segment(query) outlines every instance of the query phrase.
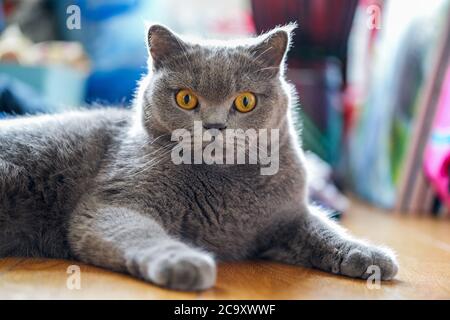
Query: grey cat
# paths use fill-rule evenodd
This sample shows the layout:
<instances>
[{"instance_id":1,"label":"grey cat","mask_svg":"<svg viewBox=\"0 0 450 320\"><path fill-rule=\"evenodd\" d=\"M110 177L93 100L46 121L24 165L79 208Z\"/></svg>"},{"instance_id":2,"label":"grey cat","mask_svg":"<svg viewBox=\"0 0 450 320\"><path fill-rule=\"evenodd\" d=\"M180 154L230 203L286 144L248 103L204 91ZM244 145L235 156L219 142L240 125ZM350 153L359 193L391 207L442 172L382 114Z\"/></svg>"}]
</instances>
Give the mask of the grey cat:
<instances>
[{"instance_id":1,"label":"grey cat","mask_svg":"<svg viewBox=\"0 0 450 320\"><path fill-rule=\"evenodd\" d=\"M217 260L266 259L314 268L355 278L368 278L366 271L370 265L379 266L383 280L393 279L398 269L394 254L390 250L370 245L352 238L341 228L326 218L321 209L307 204L307 177L302 153L294 133L290 107L295 103L295 91L285 80L285 56L290 44L292 25L277 28L259 37L233 43L187 41L161 25L152 25L148 32L149 64L151 71L141 81L133 110L108 109L70 112L57 115L19 118L0 122L0 257L19 256L79 259L84 262L133 275L164 287L182 290L203 290L215 285ZM275 175L260 175L260 164L212 165L174 165L170 156L174 143L171 139L171 131L181 128L191 129L195 120L202 121L205 127L220 130L227 128L276 128L280 129L279 170ZM239 112L233 102L240 92L250 92L256 96L256 107L249 112ZM196 94L197 103L191 111L177 106L176 93L185 88ZM184 97L188 104L192 96Z\"/></svg>"}]
</instances>

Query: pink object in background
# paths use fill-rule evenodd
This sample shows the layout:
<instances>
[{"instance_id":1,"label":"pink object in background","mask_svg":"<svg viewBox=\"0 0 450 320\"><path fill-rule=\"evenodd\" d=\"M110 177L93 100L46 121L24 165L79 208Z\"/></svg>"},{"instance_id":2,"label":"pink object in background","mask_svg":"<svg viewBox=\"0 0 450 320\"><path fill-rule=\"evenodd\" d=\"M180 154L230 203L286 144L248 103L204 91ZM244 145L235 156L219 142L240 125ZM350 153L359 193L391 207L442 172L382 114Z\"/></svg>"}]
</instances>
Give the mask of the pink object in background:
<instances>
[{"instance_id":1,"label":"pink object in background","mask_svg":"<svg viewBox=\"0 0 450 320\"><path fill-rule=\"evenodd\" d=\"M449 177L450 171L450 67L447 71L445 81L439 98L437 111L435 117L431 134L425 151L424 160L424 164L425 174L438 194L440 198L449 210L450 208L450 181Z\"/></svg>"}]
</instances>

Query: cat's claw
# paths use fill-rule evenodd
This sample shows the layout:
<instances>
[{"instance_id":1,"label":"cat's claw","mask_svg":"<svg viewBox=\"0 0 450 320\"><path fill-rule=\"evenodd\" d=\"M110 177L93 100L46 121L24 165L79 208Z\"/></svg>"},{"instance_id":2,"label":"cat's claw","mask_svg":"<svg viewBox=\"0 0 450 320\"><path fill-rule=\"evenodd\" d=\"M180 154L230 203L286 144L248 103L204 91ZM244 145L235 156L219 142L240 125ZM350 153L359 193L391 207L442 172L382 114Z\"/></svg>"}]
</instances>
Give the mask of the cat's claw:
<instances>
[{"instance_id":1,"label":"cat's claw","mask_svg":"<svg viewBox=\"0 0 450 320\"><path fill-rule=\"evenodd\" d=\"M367 279L370 276L379 270L381 280L390 280L394 278L398 270L398 264L394 254L389 250L376 247L370 247L368 248L356 248L352 249L344 256L340 265L340 273L347 276L351 277ZM370 268L371 266L375 267Z\"/></svg>"}]
</instances>

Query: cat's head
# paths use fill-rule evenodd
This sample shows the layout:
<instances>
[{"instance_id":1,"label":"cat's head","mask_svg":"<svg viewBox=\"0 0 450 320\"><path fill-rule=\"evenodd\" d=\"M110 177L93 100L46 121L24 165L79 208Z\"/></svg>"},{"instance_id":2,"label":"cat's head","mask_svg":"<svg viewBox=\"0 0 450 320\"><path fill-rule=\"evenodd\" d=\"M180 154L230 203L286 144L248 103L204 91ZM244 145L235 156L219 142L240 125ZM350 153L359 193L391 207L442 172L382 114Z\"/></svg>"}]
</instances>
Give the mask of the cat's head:
<instances>
[{"instance_id":1,"label":"cat's head","mask_svg":"<svg viewBox=\"0 0 450 320\"><path fill-rule=\"evenodd\" d=\"M195 121L202 121L205 128L253 129L278 128L284 124L290 97L290 88L284 80L285 58L290 45L291 34L296 25L292 24L277 28L256 38L232 41L217 42L207 41L194 42L183 39L162 25L151 25L148 31L149 74L141 85L140 100L142 106L141 115L147 129L156 130L160 133L169 133L177 129L192 129Z\"/></svg>"}]
</instances>

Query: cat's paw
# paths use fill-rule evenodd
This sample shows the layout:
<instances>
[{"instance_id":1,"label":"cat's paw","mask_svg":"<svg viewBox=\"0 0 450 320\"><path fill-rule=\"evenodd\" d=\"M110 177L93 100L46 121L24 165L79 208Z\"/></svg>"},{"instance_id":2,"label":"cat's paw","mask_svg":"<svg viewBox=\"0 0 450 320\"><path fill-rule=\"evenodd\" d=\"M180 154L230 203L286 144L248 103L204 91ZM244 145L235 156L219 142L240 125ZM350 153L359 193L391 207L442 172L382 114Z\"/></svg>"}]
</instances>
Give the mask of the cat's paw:
<instances>
[{"instance_id":1,"label":"cat's paw","mask_svg":"<svg viewBox=\"0 0 450 320\"><path fill-rule=\"evenodd\" d=\"M212 257L204 253L191 250L183 250L164 255L152 261L148 267L148 276L149 280L156 284L170 289L196 291L197 290L204 290L214 286L216 279L216 264Z\"/></svg>"},{"instance_id":2,"label":"cat's paw","mask_svg":"<svg viewBox=\"0 0 450 320\"><path fill-rule=\"evenodd\" d=\"M356 247L348 251L346 255L344 256L340 265L340 273L347 276L366 279L371 275L378 270L380 271L381 280L392 280L397 273L398 265L395 256L390 250L377 247L364 247Z\"/></svg>"}]
</instances>

